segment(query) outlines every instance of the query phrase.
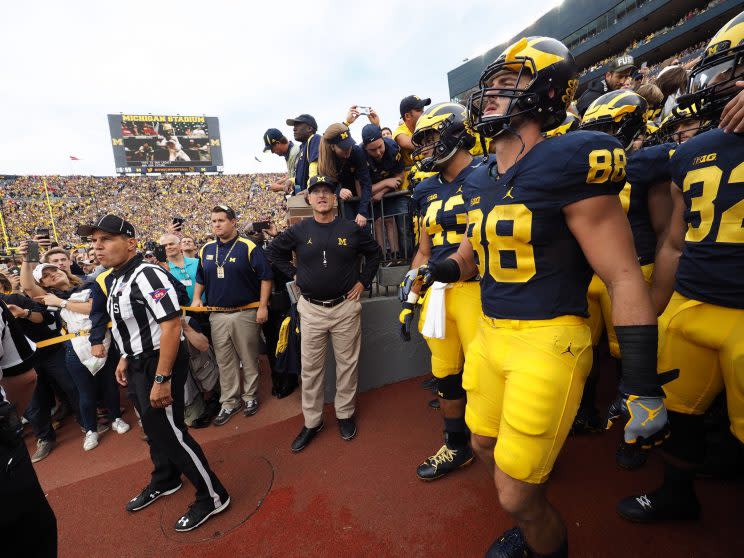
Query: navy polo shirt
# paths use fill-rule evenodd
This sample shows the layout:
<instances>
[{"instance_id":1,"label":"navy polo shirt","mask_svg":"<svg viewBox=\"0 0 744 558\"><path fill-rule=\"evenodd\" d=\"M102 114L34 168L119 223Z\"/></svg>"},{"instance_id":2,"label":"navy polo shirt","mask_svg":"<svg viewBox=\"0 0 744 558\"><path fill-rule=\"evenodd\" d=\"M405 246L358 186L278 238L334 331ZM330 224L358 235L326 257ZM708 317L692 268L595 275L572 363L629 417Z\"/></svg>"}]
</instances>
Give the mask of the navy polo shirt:
<instances>
[{"instance_id":1,"label":"navy polo shirt","mask_svg":"<svg viewBox=\"0 0 744 558\"><path fill-rule=\"evenodd\" d=\"M248 239L239 236L225 244L217 240L204 244L199 253L199 264L197 269L196 282L205 286L206 306L233 307L246 305L260 300L260 281L273 279L271 268L260 246ZM217 278L217 257L224 270L224 278Z\"/></svg>"},{"instance_id":2,"label":"navy polo shirt","mask_svg":"<svg viewBox=\"0 0 744 558\"><path fill-rule=\"evenodd\" d=\"M381 159L378 162L365 151L372 183L375 184L383 180L399 174L405 169L404 165L398 144L393 140L389 138L382 138L385 145L385 150Z\"/></svg>"}]
</instances>

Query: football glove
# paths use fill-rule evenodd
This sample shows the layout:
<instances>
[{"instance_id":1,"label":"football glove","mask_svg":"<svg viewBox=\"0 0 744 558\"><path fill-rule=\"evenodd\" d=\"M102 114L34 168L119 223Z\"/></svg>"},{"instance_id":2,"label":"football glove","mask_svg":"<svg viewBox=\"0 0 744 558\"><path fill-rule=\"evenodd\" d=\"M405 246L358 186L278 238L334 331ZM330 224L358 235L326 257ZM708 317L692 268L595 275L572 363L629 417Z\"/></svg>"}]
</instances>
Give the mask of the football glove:
<instances>
[{"instance_id":1,"label":"football glove","mask_svg":"<svg viewBox=\"0 0 744 558\"><path fill-rule=\"evenodd\" d=\"M399 287L399 299L401 303L407 302L409 294L418 274L418 269L414 268L409 270L406 274L404 278Z\"/></svg>"},{"instance_id":2,"label":"football glove","mask_svg":"<svg viewBox=\"0 0 744 558\"><path fill-rule=\"evenodd\" d=\"M410 341L411 337L411 328L414 316L414 304L409 302L404 302L402 305L402 309L399 315L400 329L400 336L403 341L406 342Z\"/></svg>"},{"instance_id":3,"label":"football glove","mask_svg":"<svg viewBox=\"0 0 744 558\"><path fill-rule=\"evenodd\" d=\"M660 445L670 434L667 412L662 397L644 397L620 392L609 408L607 422L608 430L617 419L624 421L624 441L629 444L638 444L641 448L646 449Z\"/></svg>"}]
</instances>

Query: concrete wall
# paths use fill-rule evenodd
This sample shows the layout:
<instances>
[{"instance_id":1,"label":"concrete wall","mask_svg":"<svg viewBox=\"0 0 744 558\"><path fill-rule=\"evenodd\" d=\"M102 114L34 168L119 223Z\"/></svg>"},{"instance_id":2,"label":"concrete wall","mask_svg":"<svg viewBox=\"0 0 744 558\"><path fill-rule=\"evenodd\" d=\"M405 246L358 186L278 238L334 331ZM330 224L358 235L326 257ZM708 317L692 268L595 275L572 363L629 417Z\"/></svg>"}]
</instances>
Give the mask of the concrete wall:
<instances>
[{"instance_id":1,"label":"concrete wall","mask_svg":"<svg viewBox=\"0 0 744 558\"><path fill-rule=\"evenodd\" d=\"M401 307L398 297L377 297L362 300L362 343L359 368L359 391L361 392L430 372L430 353L425 342L416 329L412 334L412 341L405 343L400 339L398 317ZM325 388L326 402L332 402L335 394L335 362L332 348L329 342L326 363L326 381ZM418 311L415 319L417 324Z\"/></svg>"}]
</instances>

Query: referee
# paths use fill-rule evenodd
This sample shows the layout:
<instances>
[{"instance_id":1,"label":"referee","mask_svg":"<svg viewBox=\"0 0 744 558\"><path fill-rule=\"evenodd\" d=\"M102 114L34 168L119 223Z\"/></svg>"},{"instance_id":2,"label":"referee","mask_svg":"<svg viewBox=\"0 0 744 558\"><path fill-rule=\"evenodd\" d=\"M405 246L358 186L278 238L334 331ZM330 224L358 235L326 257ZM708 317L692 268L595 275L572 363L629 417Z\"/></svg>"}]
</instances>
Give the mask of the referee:
<instances>
[{"instance_id":1,"label":"referee","mask_svg":"<svg viewBox=\"0 0 744 558\"><path fill-rule=\"evenodd\" d=\"M41 488L22 437L22 427L16 409L9 401L13 401L22 412L27 405L33 391L35 373L31 364L35 349L24 336L4 302L0 301L0 504L2 508L0 515L0 542L4 556L32 556L42 558L57 556L57 533L56 518Z\"/></svg>"},{"instance_id":2,"label":"referee","mask_svg":"<svg viewBox=\"0 0 744 558\"><path fill-rule=\"evenodd\" d=\"M170 494L182 488L181 474L185 475L196 488L196 501L175 524L175 531L190 531L205 522L209 517L226 509L230 502L228 493L211 470L201 448L190 435L184 423L184 387L188 372L188 354L181 344L180 308L176 288L165 271L159 266L147 263L136 253L137 243L133 226L116 215L106 215L94 225L78 227L78 234L91 238L99 261L112 271L105 278L106 307L112 322L112 334L122 356L116 371L117 379L122 386L131 381L141 410L143 430L147 436L154 468L149 484L127 504L126 509L131 512L143 509L162 496Z\"/></svg>"}]
</instances>

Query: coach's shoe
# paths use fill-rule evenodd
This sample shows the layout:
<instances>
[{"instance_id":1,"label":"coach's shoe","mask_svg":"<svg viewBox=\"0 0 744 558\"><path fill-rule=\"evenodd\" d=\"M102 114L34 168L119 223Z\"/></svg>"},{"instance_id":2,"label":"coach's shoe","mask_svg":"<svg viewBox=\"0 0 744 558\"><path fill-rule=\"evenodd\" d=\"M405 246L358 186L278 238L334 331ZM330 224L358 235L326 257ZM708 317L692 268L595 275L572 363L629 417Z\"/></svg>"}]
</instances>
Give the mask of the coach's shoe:
<instances>
[{"instance_id":1,"label":"coach's shoe","mask_svg":"<svg viewBox=\"0 0 744 558\"><path fill-rule=\"evenodd\" d=\"M521 530L517 527L513 527L505 532L498 538L494 542L489 548L485 554L485 558L529 558L530 552Z\"/></svg>"},{"instance_id":2,"label":"coach's shoe","mask_svg":"<svg viewBox=\"0 0 744 558\"><path fill-rule=\"evenodd\" d=\"M255 415L259 407L259 400L254 398L245 402L244 415L246 417L250 416Z\"/></svg>"},{"instance_id":3,"label":"coach's shoe","mask_svg":"<svg viewBox=\"0 0 744 558\"><path fill-rule=\"evenodd\" d=\"M634 470L643 466L647 461L649 451L644 449L637 444L629 444L621 440L616 452L616 462L618 466L628 470Z\"/></svg>"},{"instance_id":4,"label":"coach's shoe","mask_svg":"<svg viewBox=\"0 0 744 558\"><path fill-rule=\"evenodd\" d=\"M670 520L697 520L700 515L700 506L694 492L686 495L676 495L672 497L660 490L647 494L625 498L618 503L616 509L620 516L630 521L642 523L647 523Z\"/></svg>"},{"instance_id":5,"label":"coach's shoe","mask_svg":"<svg viewBox=\"0 0 744 558\"><path fill-rule=\"evenodd\" d=\"M228 422L233 416L239 412L242 406L242 402L235 407L231 409L231 408L222 407L219 413L213 420L213 424L216 426L221 426Z\"/></svg>"},{"instance_id":6,"label":"coach's shoe","mask_svg":"<svg viewBox=\"0 0 744 558\"><path fill-rule=\"evenodd\" d=\"M304 426L291 445L291 451L295 453L299 452L304 449L323 428L324 426L323 421L317 426L312 428L308 428Z\"/></svg>"},{"instance_id":7,"label":"coach's shoe","mask_svg":"<svg viewBox=\"0 0 744 558\"><path fill-rule=\"evenodd\" d=\"M445 443L435 455L430 457L418 466L417 471L418 478L425 481L431 481L442 477L460 468L468 465L473 461L474 457L471 447L467 445L461 448L455 449L448 447Z\"/></svg>"},{"instance_id":8,"label":"coach's shoe","mask_svg":"<svg viewBox=\"0 0 744 558\"><path fill-rule=\"evenodd\" d=\"M179 518L174 527L177 532L185 532L190 531L200 526L212 516L224 511L230 505L230 498L228 494L223 498L221 498L222 503L219 507L210 506L206 506L202 504L196 503L191 504L185 514Z\"/></svg>"},{"instance_id":9,"label":"coach's shoe","mask_svg":"<svg viewBox=\"0 0 744 558\"><path fill-rule=\"evenodd\" d=\"M337 419L341 438L347 441L352 440L356 436L357 432L357 428L353 417L343 419Z\"/></svg>"},{"instance_id":10,"label":"coach's shoe","mask_svg":"<svg viewBox=\"0 0 744 558\"><path fill-rule=\"evenodd\" d=\"M170 489L162 490L154 490L148 485L136 496L127 503L126 510L130 512L134 512L143 509L151 504L161 497L172 494L179 490L182 486L182 482L178 482L178 484Z\"/></svg>"},{"instance_id":11,"label":"coach's shoe","mask_svg":"<svg viewBox=\"0 0 744 558\"><path fill-rule=\"evenodd\" d=\"M578 410L571 429L571 435L580 435L600 433L606 429L606 421L601 418L596 408L592 407L580 407Z\"/></svg>"}]
</instances>

